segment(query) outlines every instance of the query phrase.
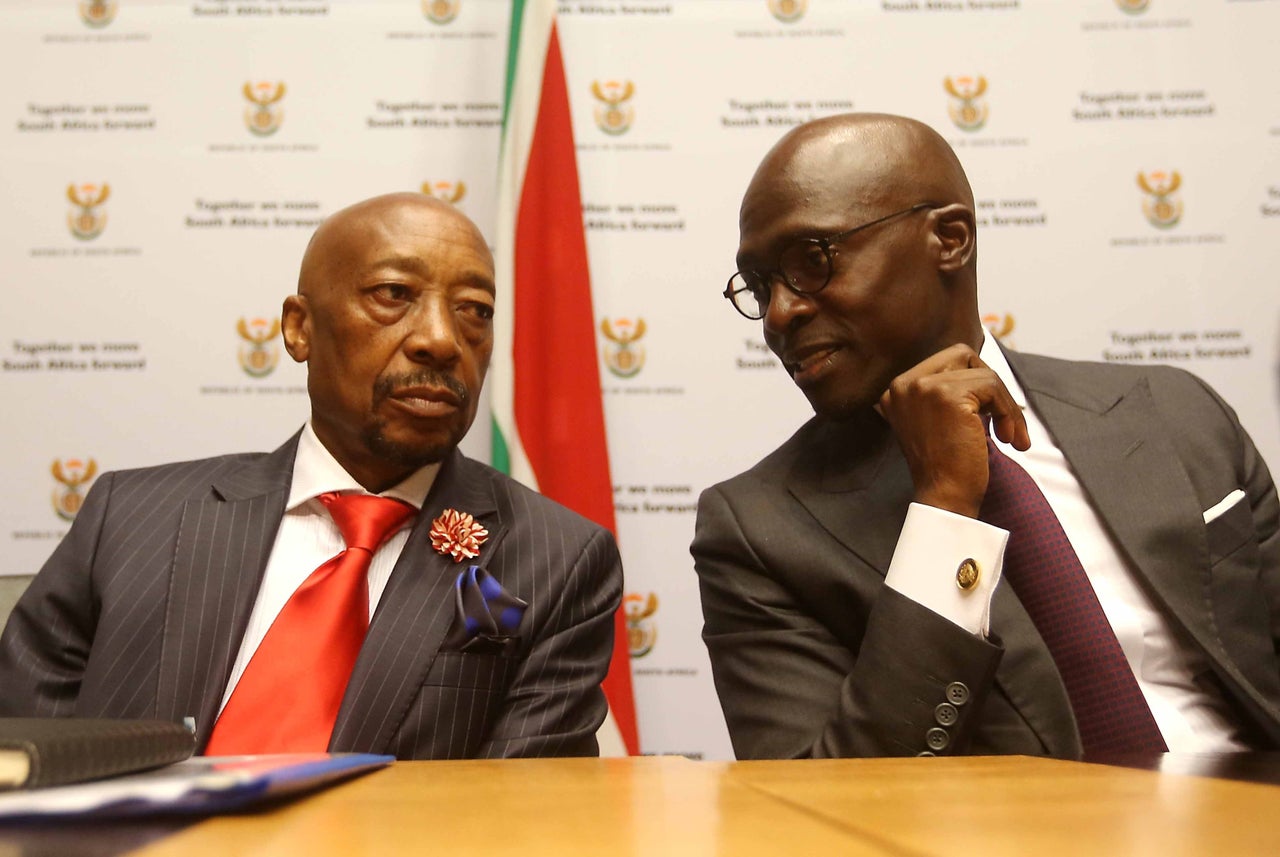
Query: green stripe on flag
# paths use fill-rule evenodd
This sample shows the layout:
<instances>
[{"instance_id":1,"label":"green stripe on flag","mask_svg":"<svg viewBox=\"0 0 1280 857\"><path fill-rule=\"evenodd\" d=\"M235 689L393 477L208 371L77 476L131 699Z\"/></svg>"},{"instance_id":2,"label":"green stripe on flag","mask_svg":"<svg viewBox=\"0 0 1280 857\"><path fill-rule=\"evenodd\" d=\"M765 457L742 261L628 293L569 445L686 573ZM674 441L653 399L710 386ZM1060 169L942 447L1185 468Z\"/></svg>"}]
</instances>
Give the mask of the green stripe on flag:
<instances>
[{"instance_id":1,"label":"green stripe on flag","mask_svg":"<svg viewBox=\"0 0 1280 857\"><path fill-rule=\"evenodd\" d=\"M513 0L510 25L504 93L502 126L505 132L511 101L519 54L519 42L521 35L525 0Z\"/></svg>"},{"instance_id":2,"label":"green stripe on flag","mask_svg":"<svg viewBox=\"0 0 1280 857\"><path fill-rule=\"evenodd\" d=\"M494 417L492 421L491 448L491 466L503 473L511 474L511 466L509 450L507 445L498 420Z\"/></svg>"}]
</instances>

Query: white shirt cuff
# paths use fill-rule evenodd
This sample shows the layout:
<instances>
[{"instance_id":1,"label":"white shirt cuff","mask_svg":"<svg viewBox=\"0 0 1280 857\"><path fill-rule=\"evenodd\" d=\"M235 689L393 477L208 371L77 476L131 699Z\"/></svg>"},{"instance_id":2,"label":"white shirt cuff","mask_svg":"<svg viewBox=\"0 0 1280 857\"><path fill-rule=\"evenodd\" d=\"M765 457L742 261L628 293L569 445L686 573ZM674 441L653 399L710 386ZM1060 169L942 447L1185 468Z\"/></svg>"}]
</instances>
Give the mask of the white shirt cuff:
<instances>
[{"instance_id":1,"label":"white shirt cuff","mask_svg":"<svg viewBox=\"0 0 1280 857\"><path fill-rule=\"evenodd\" d=\"M905 596L974 634L985 636L989 633L991 599L1002 572L1003 558L1009 532L980 521L923 504L911 503L886 578L886 584ZM965 589L956 582L960 567L967 559L977 564L978 576L971 588Z\"/></svg>"}]
</instances>

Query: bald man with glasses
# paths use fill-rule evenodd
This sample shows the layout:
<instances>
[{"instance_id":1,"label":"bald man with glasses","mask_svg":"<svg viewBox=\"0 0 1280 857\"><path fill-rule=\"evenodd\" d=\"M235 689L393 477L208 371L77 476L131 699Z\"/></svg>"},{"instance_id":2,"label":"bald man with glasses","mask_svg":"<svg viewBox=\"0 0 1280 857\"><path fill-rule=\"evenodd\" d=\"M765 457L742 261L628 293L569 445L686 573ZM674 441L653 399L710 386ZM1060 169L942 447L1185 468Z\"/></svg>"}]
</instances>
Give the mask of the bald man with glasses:
<instances>
[{"instance_id":1,"label":"bald man with glasses","mask_svg":"<svg viewBox=\"0 0 1280 857\"><path fill-rule=\"evenodd\" d=\"M741 315L762 324L765 339L814 409L816 416L753 468L702 493L692 551L701 587L705 644L737 757L770 758L1013 753L1096 759L1123 753L1198 752L1280 748L1280 509L1269 471L1230 408L1202 382L1177 368L1072 362L1005 351L985 332L978 313L974 200L965 172L947 143L929 127L904 117L849 113L794 128L765 156L741 204L738 268L723 293Z\"/></svg>"}]
</instances>

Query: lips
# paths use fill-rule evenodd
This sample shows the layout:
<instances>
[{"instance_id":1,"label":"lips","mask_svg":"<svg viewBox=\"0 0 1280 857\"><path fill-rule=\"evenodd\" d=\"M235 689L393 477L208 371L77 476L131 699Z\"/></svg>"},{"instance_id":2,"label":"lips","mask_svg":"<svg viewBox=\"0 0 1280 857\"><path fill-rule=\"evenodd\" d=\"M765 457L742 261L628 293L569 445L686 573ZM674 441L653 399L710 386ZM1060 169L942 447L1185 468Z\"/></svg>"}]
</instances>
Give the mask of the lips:
<instances>
[{"instance_id":1,"label":"lips","mask_svg":"<svg viewBox=\"0 0 1280 857\"><path fill-rule=\"evenodd\" d=\"M817 381L830 363L831 359L840 349L839 345L832 343L812 343L788 351L784 356L783 362L786 369L797 385L804 387Z\"/></svg>"},{"instance_id":2,"label":"lips","mask_svg":"<svg viewBox=\"0 0 1280 857\"><path fill-rule=\"evenodd\" d=\"M388 397L391 402L416 415L427 417L439 416L453 413L461 407L462 399L456 392L446 387L427 385L416 385L393 389Z\"/></svg>"}]
</instances>

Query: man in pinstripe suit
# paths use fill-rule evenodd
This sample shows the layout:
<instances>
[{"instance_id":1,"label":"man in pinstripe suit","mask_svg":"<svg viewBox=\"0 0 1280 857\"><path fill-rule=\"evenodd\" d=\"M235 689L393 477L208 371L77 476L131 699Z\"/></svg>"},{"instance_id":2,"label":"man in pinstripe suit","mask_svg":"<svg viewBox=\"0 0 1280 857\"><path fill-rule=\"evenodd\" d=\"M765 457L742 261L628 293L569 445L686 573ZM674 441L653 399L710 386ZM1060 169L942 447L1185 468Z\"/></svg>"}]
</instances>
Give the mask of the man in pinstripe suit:
<instances>
[{"instance_id":1,"label":"man in pinstripe suit","mask_svg":"<svg viewBox=\"0 0 1280 857\"><path fill-rule=\"evenodd\" d=\"M69 532L17 605L0 641L0 716L193 717L202 749L251 656L292 592L318 564L342 549L342 537L317 497L324 492L365 492L393 497L417 507L417 515L375 553L369 572L370 624L334 724L329 750L391 753L402 759L596 754L595 731L607 712L600 684L607 670L622 579L616 545L608 532L457 451L456 446L472 423L491 352L495 290L492 258L478 229L454 208L419 194L396 194L367 200L337 213L320 226L303 256L298 292L285 300L282 318L284 345L294 360L307 363L311 420L279 449L107 474L99 479ZM459 570L478 563L511 595L528 603L514 635L465 638L455 586ZM433 548L428 530L447 508L471 514L490 534L476 557L461 565ZM281 696L296 699L307 687L281 687Z\"/></svg>"}]
</instances>

